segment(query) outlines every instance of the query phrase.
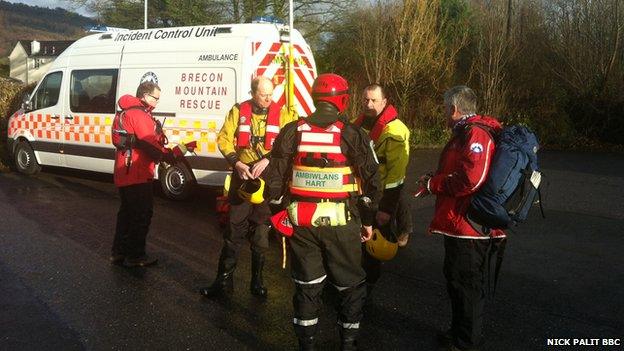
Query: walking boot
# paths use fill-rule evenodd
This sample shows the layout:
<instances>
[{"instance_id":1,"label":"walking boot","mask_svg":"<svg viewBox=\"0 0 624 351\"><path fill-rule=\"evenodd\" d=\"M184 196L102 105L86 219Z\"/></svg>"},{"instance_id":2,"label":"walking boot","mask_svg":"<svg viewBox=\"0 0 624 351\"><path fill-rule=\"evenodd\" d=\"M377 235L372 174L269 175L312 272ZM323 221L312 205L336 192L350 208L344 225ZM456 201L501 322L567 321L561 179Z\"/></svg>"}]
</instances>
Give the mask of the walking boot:
<instances>
[{"instance_id":1,"label":"walking boot","mask_svg":"<svg viewBox=\"0 0 624 351\"><path fill-rule=\"evenodd\" d=\"M233 290L233 274L235 269L235 265L228 269L225 268L221 261L219 267L215 281L209 287L201 288L199 291L201 295L208 298L212 298L231 294Z\"/></svg>"},{"instance_id":2,"label":"walking boot","mask_svg":"<svg viewBox=\"0 0 624 351\"><path fill-rule=\"evenodd\" d=\"M360 329L342 328L340 329L341 343L341 351L357 351L357 337Z\"/></svg>"},{"instance_id":3,"label":"walking boot","mask_svg":"<svg viewBox=\"0 0 624 351\"><path fill-rule=\"evenodd\" d=\"M298 338L299 344L299 351L314 351L316 350L315 345L315 336L309 336L307 337L302 337Z\"/></svg>"},{"instance_id":4,"label":"walking boot","mask_svg":"<svg viewBox=\"0 0 624 351\"><path fill-rule=\"evenodd\" d=\"M297 336L299 344L299 351L313 351L317 349L315 344L316 340L315 336L317 331L317 325L303 326L298 325L294 324L295 333Z\"/></svg>"},{"instance_id":5,"label":"walking boot","mask_svg":"<svg viewBox=\"0 0 624 351\"><path fill-rule=\"evenodd\" d=\"M267 290L263 283L262 272L264 264L264 254L256 252L252 252L252 260L251 275L250 290L253 295L260 297L267 297Z\"/></svg>"}]
</instances>

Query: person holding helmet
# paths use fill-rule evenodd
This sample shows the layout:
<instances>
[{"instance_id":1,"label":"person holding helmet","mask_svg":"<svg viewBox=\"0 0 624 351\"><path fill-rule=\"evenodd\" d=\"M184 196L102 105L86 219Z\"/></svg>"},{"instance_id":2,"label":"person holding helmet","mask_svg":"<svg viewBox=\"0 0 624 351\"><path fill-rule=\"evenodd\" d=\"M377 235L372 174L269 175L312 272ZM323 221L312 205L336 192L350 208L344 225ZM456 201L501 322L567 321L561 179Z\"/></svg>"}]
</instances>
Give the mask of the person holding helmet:
<instances>
[{"instance_id":1,"label":"person holding helmet","mask_svg":"<svg viewBox=\"0 0 624 351\"><path fill-rule=\"evenodd\" d=\"M381 193L377 163L370 139L361 129L351 124L341 115L347 107L349 97L348 82L337 74L320 74L312 85L312 97L317 111L308 117L286 125L279 134L272 150L272 158L266 179L267 193L273 212L286 208L294 233L289 239L293 279L295 283L293 324L301 350L313 350L321 301L321 292L328 279L338 290L342 301L338 319L343 350L354 350L366 294L365 273L361 265L361 242L370 239L372 235L372 225Z\"/></svg>"},{"instance_id":2,"label":"person holding helmet","mask_svg":"<svg viewBox=\"0 0 624 351\"><path fill-rule=\"evenodd\" d=\"M405 246L412 230L412 219L408 195L403 186L409 161L409 131L405 124L398 118L398 113L394 106L388 102L386 90L379 84L370 84L364 88L362 105L364 112L355 120L354 124L360 126L367 132L374 144L375 151L380 165L379 169L380 177L383 187L383 194L375 220L379 233L366 243L366 248L363 259L363 265L367 273L368 298L381 274L381 262L393 258L398 246Z\"/></svg>"},{"instance_id":3,"label":"person holding helmet","mask_svg":"<svg viewBox=\"0 0 624 351\"><path fill-rule=\"evenodd\" d=\"M262 272L265 259L264 254L268 247L268 239L270 211L262 196L264 183L262 177L268 164L273 143L281 128L293 119L285 108L272 101L274 85L270 79L261 76L253 79L251 83L252 99L234 105L227 115L217 138L217 143L220 151L233 168L228 196L230 207L228 228L224 231L224 242L218 264L217 277L211 286L199 289L204 297L215 297L233 291L233 276L241 246L247 236L251 243L252 258L250 290L252 294L261 297L267 297L267 288L263 285Z\"/></svg>"}]
</instances>

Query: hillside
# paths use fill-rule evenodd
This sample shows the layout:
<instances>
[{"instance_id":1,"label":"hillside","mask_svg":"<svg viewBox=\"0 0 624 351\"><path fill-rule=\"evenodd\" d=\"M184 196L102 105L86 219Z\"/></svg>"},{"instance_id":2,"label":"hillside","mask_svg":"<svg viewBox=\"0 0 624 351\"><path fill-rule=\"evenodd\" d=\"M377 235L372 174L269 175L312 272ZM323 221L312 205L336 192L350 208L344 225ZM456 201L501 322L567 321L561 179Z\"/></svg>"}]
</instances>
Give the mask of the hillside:
<instances>
[{"instance_id":1,"label":"hillside","mask_svg":"<svg viewBox=\"0 0 624 351\"><path fill-rule=\"evenodd\" d=\"M84 27L94 24L94 20L60 8L52 9L35 6L30 6L22 4L15 4L0 0L0 58L4 58L9 55L17 40L66 40L77 39L85 34Z\"/></svg>"}]
</instances>

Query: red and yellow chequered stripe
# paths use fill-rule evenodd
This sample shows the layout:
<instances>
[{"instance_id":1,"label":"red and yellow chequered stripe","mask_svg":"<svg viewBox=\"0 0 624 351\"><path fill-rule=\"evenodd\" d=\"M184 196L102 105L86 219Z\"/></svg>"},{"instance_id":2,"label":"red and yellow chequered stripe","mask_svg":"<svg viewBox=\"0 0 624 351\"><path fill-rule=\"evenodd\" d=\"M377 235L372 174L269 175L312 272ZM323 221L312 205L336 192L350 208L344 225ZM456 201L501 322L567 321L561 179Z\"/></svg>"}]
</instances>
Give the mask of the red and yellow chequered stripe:
<instances>
[{"instance_id":1,"label":"red and yellow chequered stripe","mask_svg":"<svg viewBox=\"0 0 624 351\"><path fill-rule=\"evenodd\" d=\"M9 126L9 135L13 135L15 132L26 131L38 139L42 140L72 143L83 143L111 145L111 127L114 115L73 115L73 120L66 120L65 124L59 123L48 114L31 114L15 115ZM185 118L166 118L164 129L172 145L183 142L197 141L198 145L196 149L197 153L217 152L216 138L218 133L216 120L183 119Z\"/></svg>"}]
</instances>

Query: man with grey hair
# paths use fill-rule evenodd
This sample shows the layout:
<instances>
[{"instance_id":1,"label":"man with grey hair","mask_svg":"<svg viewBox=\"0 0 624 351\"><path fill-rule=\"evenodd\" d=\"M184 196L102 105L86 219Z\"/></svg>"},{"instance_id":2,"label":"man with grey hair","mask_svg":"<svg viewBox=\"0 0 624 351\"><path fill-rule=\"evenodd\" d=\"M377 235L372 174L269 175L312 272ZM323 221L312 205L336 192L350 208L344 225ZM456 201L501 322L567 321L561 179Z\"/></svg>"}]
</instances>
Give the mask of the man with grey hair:
<instances>
[{"instance_id":1,"label":"man with grey hair","mask_svg":"<svg viewBox=\"0 0 624 351\"><path fill-rule=\"evenodd\" d=\"M478 348L482 343L482 334L486 280L491 278L485 275L491 258L498 252L501 260L505 242L505 232L493 229L485 232L471 224L466 215L473 194L477 192L486 180L495 146L492 134L500 131L501 125L496 119L476 114L477 99L473 90L465 86L455 86L444 94L445 113L448 127L452 129L452 137L442 152L438 168L434 175L425 175L420 178L419 183L423 195L433 194L437 196L434 217L429 228L430 233L443 235L445 249L444 274L447 281L447 288L451 302L452 314L451 329L440 335L441 341L448 343L449 350L469 350Z\"/></svg>"}]
</instances>

